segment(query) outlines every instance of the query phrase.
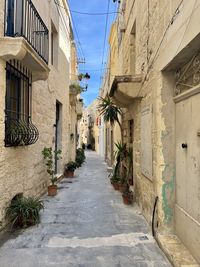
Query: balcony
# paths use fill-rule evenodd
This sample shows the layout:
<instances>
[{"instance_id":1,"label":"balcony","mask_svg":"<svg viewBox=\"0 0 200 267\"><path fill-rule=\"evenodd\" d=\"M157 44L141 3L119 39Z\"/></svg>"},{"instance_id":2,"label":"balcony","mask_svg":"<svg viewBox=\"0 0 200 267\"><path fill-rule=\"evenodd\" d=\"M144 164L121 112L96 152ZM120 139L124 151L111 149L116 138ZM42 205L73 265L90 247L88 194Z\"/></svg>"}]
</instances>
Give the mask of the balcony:
<instances>
[{"instance_id":1,"label":"balcony","mask_svg":"<svg viewBox=\"0 0 200 267\"><path fill-rule=\"evenodd\" d=\"M47 28L31 0L5 0L5 12L4 33L4 37L0 38L0 57L7 61L14 59L19 61L29 69L32 73L33 77L33 81L40 80L45 80L48 78L49 70L48 66L49 46L49 33Z\"/></svg>"},{"instance_id":2,"label":"balcony","mask_svg":"<svg viewBox=\"0 0 200 267\"><path fill-rule=\"evenodd\" d=\"M72 106L76 106L77 98L78 95L81 94L82 90L82 88L79 84L78 82L72 82L69 87L70 103Z\"/></svg>"},{"instance_id":3,"label":"balcony","mask_svg":"<svg viewBox=\"0 0 200 267\"><path fill-rule=\"evenodd\" d=\"M115 77L112 83L110 92L110 96L113 97L117 104L122 107L128 107L135 99L139 99L142 97L140 93L141 85L142 78L141 75L123 75L121 76L115 76Z\"/></svg>"}]
</instances>

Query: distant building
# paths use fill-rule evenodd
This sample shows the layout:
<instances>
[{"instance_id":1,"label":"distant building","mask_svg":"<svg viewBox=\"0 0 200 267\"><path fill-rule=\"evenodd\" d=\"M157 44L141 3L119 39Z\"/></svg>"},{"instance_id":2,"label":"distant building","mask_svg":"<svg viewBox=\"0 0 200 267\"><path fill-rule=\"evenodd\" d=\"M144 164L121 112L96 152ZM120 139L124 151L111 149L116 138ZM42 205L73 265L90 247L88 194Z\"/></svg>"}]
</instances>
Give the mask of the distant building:
<instances>
[{"instance_id":1,"label":"distant building","mask_svg":"<svg viewBox=\"0 0 200 267\"><path fill-rule=\"evenodd\" d=\"M96 100L86 108L84 110L83 116L81 124L82 139L82 143L83 143L90 149L95 150L98 154L99 152L99 126L98 107L98 100Z\"/></svg>"}]
</instances>

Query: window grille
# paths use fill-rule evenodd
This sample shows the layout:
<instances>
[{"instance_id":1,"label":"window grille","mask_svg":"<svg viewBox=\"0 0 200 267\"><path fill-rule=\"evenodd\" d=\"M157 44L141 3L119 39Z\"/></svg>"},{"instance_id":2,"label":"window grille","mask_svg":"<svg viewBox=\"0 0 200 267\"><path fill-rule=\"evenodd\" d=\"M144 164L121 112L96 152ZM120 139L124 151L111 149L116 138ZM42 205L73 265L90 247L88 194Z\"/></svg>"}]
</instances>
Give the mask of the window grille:
<instances>
[{"instance_id":1,"label":"window grille","mask_svg":"<svg viewBox=\"0 0 200 267\"><path fill-rule=\"evenodd\" d=\"M17 61L13 60L6 64L6 94L5 127L5 146L12 146L29 145L33 144L38 140L39 134L37 128L33 124L31 120L32 100L32 80L31 73L23 66Z\"/></svg>"}]
</instances>

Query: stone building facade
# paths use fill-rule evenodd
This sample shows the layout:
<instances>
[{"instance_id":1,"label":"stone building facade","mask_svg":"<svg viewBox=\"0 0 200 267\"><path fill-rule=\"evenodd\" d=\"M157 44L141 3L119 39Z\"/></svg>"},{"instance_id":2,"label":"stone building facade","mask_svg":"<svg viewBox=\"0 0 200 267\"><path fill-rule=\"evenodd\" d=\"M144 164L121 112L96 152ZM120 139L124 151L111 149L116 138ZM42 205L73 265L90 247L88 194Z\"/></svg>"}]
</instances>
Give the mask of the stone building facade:
<instances>
[{"instance_id":1,"label":"stone building facade","mask_svg":"<svg viewBox=\"0 0 200 267\"><path fill-rule=\"evenodd\" d=\"M0 73L1 77L0 84L0 159L0 221L4 223L5 209L16 195L21 194L25 196L39 196L47 191L47 186L50 182L42 156L42 151L45 146L62 150L62 158L59 162L55 163L58 175L63 173L64 164L75 157L75 153L71 154L70 138L70 134L76 135L75 127L72 123L71 115L73 118L73 124L77 122L76 109L72 115L70 103L69 84L70 86L70 72L73 67L72 61L74 60L71 52L72 36L72 30L69 9L66 1L56 1L51 0L47 1L34 0L30 1L24 0L0 0Z\"/></svg>"},{"instance_id":2,"label":"stone building facade","mask_svg":"<svg viewBox=\"0 0 200 267\"><path fill-rule=\"evenodd\" d=\"M99 149L99 129L98 110L98 100L94 100L89 106L84 109L83 115L80 126L81 138L81 145L83 144L90 149L94 150L98 153L100 152Z\"/></svg>"},{"instance_id":3,"label":"stone building facade","mask_svg":"<svg viewBox=\"0 0 200 267\"><path fill-rule=\"evenodd\" d=\"M110 57L107 62L109 70L106 76L106 81L101 91L101 95L109 94L114 100L116 104L122 108L124 112L122 119L125 142L133 146L133 189L137 202L148 222L152 223L154 207L156 212L153 224L159 240L160 235L169 236L176 235L200 263L199 251L200 247L200 154L199 150L200 144L199 132L200 126L198 116L199 112L200 64L199 52L200 42L199 16L200 12L200 1L196 0L187 1L181 0L174 1L152 0L143 1L135 0L122 0L120 6L118 18L112 26L110 34Z\"/></svg>"}]
</instances>

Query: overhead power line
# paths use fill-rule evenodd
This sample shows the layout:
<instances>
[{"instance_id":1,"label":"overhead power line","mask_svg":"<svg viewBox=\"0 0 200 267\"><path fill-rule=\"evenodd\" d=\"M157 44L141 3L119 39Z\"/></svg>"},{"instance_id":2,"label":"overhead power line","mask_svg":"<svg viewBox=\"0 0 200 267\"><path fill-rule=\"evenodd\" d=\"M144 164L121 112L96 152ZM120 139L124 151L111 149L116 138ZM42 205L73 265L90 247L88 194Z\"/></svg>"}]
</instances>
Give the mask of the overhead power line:
<instances>
[{"instance_id":1,"label":"overhead power line","mask_svg":"<svg viewBox=\"0 0 200 267\"><path fill-rule=\"evenodd\" d=\"M99 71L110 69L108 68L102 68L104 69L100 68L102 69L85 69L85 71L90 72L101 72ZM81 68L80 71L83 71Z\"/></svg>"},{"instance_id":2,"label":"overhead power line","mask_svg":"<svg viewBox=\"0 0 200 267\"><path fill-rule=\"evenodd\" d=\"M82 45L80 41L79 35L74 21L73 16L71 16L72 22L74 29L77 39L78 42L77 43L79 47L83 58L85 59L85 55L83 50Z\"/></svg>"},{"instance_id":3,"label":"overhead power line","mask_svg":"<svg viewBox=\"0 0 200 267\"><path fill-rule=\"evenodd\" d=\"M84 59L84 63L85 61L85 56L83 50L82 45L80 41L79 35L74 21L72 16L71 16L73 27L76 35L77 41L77 47L79 51L80 55L80 57ZM54 2L56 5L58 7L66 9L66 8L58 3L57 0L54 0ZM58 8L59 15L60 15L62 19L63 19L63 18L62 14L59 10ZM68 32L68 29L67 30Z\"/></svg>"},{"instance_id":4,"label":"overhead power line","mask_svg":"<svg viewBox=\"0 0 200 267\"><path fill-rule=\"evenodd\" d=\"M101 16L108 15L117 14L121 12L116 12L118 11L114 12L110 12L106 13L108 12L102 13L96 13L82 12L78 11L70 10L73 14L74 13L82 15L97 16Z\"/></svg>"},{"instance_id":5,"label":"overhead power line","mask_svg":"<svg viewBox=\"0 0 200 267\"><path fill-rule=\"evenodd\" d=\"M107 30L108 28L108 19L110 4L110 0L108 0L107 11L106 19L105 30L103 43L103 47L102 60L102 69L100 79L100 86L101 84L101 80L103 69L104 60L106 45Z\"/></svg>"},{"instance_id":6,"label":"overhead power line","mask_svg":"<svg viewBox=\"0 0 200 267\"><path fill-rule=\"evenodd\" d=\"M114 12L101 12L103 13L99 12L85 12L74 10L69 9L70 12L73 13L74 13L82 15L97 16L101 16L113 14L117 14L121 12L118 11ZM56 1L55 0L56 5L57 5L62 8L66 8L65 7L61 5Z\"/></svg>"}]
</instances>

